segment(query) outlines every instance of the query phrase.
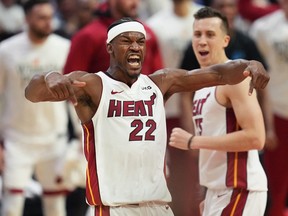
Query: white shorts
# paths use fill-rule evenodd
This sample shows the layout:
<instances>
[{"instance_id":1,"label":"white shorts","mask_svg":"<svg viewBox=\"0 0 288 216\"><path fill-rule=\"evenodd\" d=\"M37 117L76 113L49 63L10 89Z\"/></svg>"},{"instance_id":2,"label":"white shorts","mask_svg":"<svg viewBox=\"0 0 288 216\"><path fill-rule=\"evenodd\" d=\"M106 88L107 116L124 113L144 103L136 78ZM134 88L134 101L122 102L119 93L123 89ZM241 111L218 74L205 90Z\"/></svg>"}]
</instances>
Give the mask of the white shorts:
<instances>
[{"instance_id":1,"label":"white shorts","mask_svg":"<svg viewBox=\"0 0 288 216\"><path fill-rule=\"evenodd\" d=\"M228 215L239 216L263 216L265 211L267 198L267 191L248 191L244 189L236 189L214 190L208 189L206 193L203 216L224 216Z\"/></svg>"},{"instance_id":2,"label":"white shorts","mask_svg":"<svg viewBox=\"0 0 288 216\"><path fill-rule=\"evenodd\" d=\"M62 189L56 181L57 177L57 168L58 164L62 157L67 147L67 137L62 137L57 140L57 142L43 145L44 144L25 144L18 142L12 141L5 139L4 144L4 158L5 162L3 176L4 187L11 189L25 189L31 180L32 175L35 174L35 176L44 189L51 190L57 190Z\"/></svg>"},{"instance_id":3,"label":"white shorts","mask_svg":"<svg viewBox=\"0 0 288 216\"><path fill-rule=\"evenodd\" d=\"M172 210L168 204L160 204L152 202L147 202L149 203L139 204L125 205L114 207L95 207L91 208L91 212L90 216L122 216L133 215L154 216L174 216Z\"/></svg>"}]
</instances>

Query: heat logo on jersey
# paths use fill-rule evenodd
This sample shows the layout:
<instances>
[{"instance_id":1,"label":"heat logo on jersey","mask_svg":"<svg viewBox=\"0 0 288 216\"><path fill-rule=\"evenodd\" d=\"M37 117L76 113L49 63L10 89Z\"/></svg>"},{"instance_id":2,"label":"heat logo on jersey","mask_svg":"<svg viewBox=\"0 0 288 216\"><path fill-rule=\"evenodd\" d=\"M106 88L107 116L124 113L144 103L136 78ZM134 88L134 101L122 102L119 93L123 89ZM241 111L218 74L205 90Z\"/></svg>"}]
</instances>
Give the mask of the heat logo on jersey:
<instances>
[{"instance_id":1,"label":"heat logo on jersey","mask_svg":"<svg viewBox=\"0 0 288 216\"><path fill-rule=\"evenodd\" d=\"M195 124L198 130L200 136L202 133L202 124L203 120L202 113L203 107L207 100L210 95L210 93L209 92L206 96L206 97L196 100L193 101L193 116Z\"/></svg>"},{"instance_id":2,"label":"heat logo on jersey","mask_svg":"<svg viewBox=\"0 0 288 216\"><path fill-rule=\"evenodd\" d=\"M108 113L107 117L116 117L135 116L153 116L153 107L156 96L155 92L150 96L150 100L129 101L124 101L116 100L114 99L109 101L109 106Z\"/></svg>"}]
</instances>

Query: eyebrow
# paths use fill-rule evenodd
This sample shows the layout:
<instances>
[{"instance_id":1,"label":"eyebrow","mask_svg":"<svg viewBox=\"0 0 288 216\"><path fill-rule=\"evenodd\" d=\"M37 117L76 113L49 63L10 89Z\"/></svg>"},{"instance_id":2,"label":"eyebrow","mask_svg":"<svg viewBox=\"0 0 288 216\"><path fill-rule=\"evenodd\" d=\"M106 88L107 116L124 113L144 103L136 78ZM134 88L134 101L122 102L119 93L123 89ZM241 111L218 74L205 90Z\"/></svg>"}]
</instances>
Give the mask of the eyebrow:
<instances>
[{"instance_id":1,"label":"eyebrow","mask_svg":"<svg viewBox=\"0 0 288 216\"><path fill-rule=\"evenodd\" d=\"M126 36L125 33L121 33L119 36L119 38L123 37L127 39L130 39L130 35L129 37L126 33ZM142 39L145 39L145 36L143 34L139 33L139 35L141 35L138 39L138 40Z\"/></svg>"}]
</instances>

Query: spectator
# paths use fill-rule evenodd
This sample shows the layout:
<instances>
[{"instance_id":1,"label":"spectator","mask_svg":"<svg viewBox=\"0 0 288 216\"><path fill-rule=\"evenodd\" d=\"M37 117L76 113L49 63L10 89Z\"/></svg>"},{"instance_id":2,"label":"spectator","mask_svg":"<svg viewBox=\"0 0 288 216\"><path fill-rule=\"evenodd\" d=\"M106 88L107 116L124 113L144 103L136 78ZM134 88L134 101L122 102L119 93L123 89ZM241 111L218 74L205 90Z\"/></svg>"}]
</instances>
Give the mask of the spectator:
<instances>
[{"instance_id":1,"label":"spectator","mask_svg":"<svg viewBox=\"0 0 288 216\"><path fill-rule=\"evenodd\" d=\"M1 132L4 142L4 158L5 162L4 166L3 179L4 187L2 216L21 216L23 213L24 199L24 193L34 173L37 180L43 187L43 210L45 216L66 216L65 203L65 199L67 191L64 179L58 178L57 167L67 147L68 138L67 129L67 115L66 104L62 102L52 104L42 103L35 105L25 99L24 94L24 89L31 77L36 73L52 70L62 70L69 50L70 42L64 38L51 34L52 30L51 22L54 14L53 7L49 0L30 0L25 2L24 6L25 16L27 23L27 30L3 41L0 45L0 91L2 107L2 111L0 117Z\"/></svg>"},{"instance_id":2,"label":"spectator","mask_svg":"<svg viewBox=\"0 0 288 216\"><path fill-rule=\"evenodd\" d=\"M17 33L18 33L24 29L25 20L23 8L18 4L17 4L15 0L0 0L0 41L1 41Z\"/></svg>"},{"instance_id":3,"label":"spectator","mask_svg":"<svg viewBox=\"0 0 288 216\"><path fill-rule=\"evenodd\" d=\"M77 12L78 18L78 29L79 29L85 26L89 23L94 19L94 12L96 9L98 5L98 0L78 0L78 8Z\"/></svg>"},{"instance_id":4,"label":"spectator","mask_svg":"<svg viewBox=\"0 0 288 216\"><path fill-rule=\"evenodd\" d=\"M72 0L74 1L68 0L57 0L56 8L58 9L57 11L55 33L67 38L70 39L72 38L74 34L87 24L91 22L94 18L94 10L95 10L98 3L98 0Z\"/></svg>"},{"instance_id":5,"label":"spectator","mask_svg":"<svg viewBox=\"0 0 288 216\"><path fill-rule=\"evenodd\" d=\"M100 5L96 12L97 18L74 35L66 64L64 70L65 74L75 70L81 70L93 73L99 71L106 71L109 66L109 56L106 50L106 34L108 26L115 20L126 16L136 18L140 0L134 0L129 1L123 0L109 0L101 4ZM143 73L148 74L163 67L161 56L155 35L149 27L145 26L148 35L147 38L147 45L146 58L143 67Z\"/></svg>"},{"instance_id":6,"label":"spectator","mask_svg":"<svg viewBox=\"0 0 288 216\"><path fill-rule=\"evenodd\" d=\"M162 9L166 8L167 7L171 6L171 0L156 0L158 1L152 0L141 0L141 3L139 9L139 16L142 20L146 20L148 19L156 13Z\"/></svg>"},{"instance_id":7,"label":"spectator","mask_svg":"<svg viewBox=\"0 0 288 216\"><path fill-rule=\"evenodd\" d=\"M288 87L287 83L288 79L288 33L287 29L288 13L288 0L278 0L281 9L255 21L251 27L251 36L255 39L262 54L267 62L269 74L271 75L271 81L266 90L267 96L264 101L266 105L264 108L264 114L266 122L267 137L264 152L264 167L266 170L268 178L269 199L268 208L268 216L283 216L288 196L288 163L282 163L287 160L288 150L288 139L287 135L288 121L288 102L287 98L288 94Z\"/></svg>"},{"instance_id":8,"label":"spectator","mask_svg":"<svg viewBox=\"0 0 288 216\"><path fill-rule=\"evenodd\" d=\"M77 10L79 9L77 3L78 0L56 0L56 8L58 9L57 14L58 25L56 28L56 33L67 38L71 38L71 37L78 29L78 25Z\"/></svg>"},{"instance_id":9,"label":"spectator","mask_svg":"<svg viewBox=\"0 0 288 216\"><path fill-rule=\"evenodd\" d=\"M273 12L279 9L279 5L276 3L272 3L268 1L263 0L262 3L255 3L255 0L239 0L238 3L239 11L243 18L247 19L248 20L252 23L253 22L257 19L268 14Z\"/></svg>"}]
</instances>

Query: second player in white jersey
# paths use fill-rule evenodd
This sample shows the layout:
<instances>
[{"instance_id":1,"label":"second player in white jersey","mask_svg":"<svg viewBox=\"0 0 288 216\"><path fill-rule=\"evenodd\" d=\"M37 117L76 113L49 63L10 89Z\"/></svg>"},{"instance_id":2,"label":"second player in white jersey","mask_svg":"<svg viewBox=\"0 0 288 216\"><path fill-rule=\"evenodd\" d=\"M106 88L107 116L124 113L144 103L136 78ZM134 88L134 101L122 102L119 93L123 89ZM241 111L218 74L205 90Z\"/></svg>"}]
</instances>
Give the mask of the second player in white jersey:
<instances>
[{"instance_id":1,"label":"second player in white jersey","mask_svg":"<svg viewBox=\"0 0 288 216\"><path fill-rule=\"evenodd\" d=\"M267 181L265 173L260 163L258 151L254 150L239 152L230 152L201 149L199 158L200 178L200 184L205 186L208 188L218 189L237 188L241 188L254 191L267 191ZM216 87L210 87L199 90L195 93L193 103L194 104L193 111L193 120L196 127L198 135L207 136L219 136L236 131L240 129L236 119L235 114L232 108L227 108L219 104L216 99L215 96Z\"/></svg>"}]
</instances>

